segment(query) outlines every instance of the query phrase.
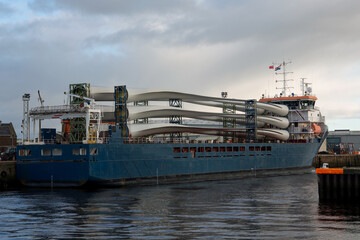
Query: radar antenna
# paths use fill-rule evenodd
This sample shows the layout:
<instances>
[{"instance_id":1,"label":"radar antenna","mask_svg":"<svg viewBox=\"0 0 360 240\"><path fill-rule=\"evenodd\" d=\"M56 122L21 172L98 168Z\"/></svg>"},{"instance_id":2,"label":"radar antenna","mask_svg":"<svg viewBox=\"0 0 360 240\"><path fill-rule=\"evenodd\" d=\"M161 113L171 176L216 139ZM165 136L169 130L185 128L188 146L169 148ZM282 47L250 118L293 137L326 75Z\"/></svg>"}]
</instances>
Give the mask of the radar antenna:
<instances>
[{"instance_id":1,"label":"radar antenna","mask_svg":"<svg viewBox=\"0 0 360 240\"><path fill-rule=\"evenodd\" d=\"M307 78L301 78L301 83L302 95L304 96L313 94L312 93L312 88L309 86L313 84L311 83L305 82L305 79Z\"/></svg>"}]
</instances>

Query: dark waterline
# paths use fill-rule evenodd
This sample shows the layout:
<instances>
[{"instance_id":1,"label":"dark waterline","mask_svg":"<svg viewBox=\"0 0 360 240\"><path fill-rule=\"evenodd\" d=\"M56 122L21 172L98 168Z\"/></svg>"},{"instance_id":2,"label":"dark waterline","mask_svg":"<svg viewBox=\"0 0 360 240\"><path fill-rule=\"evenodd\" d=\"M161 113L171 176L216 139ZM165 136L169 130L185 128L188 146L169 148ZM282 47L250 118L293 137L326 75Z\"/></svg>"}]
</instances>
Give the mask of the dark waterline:
<instances>
[{"instance_id":1,"label":"dark waterline","mask_svg":"<svg viewBox=\"0 0 360 240\"><path fill-rule=\"evenodd\" d=\"M246 179L227 181L212 181L171 185L102 189L92 191L81 189L71 189L49 190L29 189L17 191L0 192L0 239L195 239L343 239L360 239L360 207L355 203L350 204L318 203L317 180L315 174L293 176Z\"/></svg>"}]
</instances>

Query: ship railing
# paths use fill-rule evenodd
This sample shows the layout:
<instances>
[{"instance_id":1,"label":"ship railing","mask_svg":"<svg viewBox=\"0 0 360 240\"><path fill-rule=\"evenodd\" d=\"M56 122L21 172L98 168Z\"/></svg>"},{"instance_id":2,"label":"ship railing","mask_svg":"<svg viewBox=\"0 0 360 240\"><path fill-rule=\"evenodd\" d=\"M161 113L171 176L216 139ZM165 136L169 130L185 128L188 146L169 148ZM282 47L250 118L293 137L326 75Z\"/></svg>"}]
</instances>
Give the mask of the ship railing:
<instances>
[{"instance_id":1,"label":"ship railing","mask_svg":"<svg viewBox=\"0 0 360 240\"><path fill-rule=\"evenodd\" d=\"M125 138L123 139L125 143L132 144L143 144L162 143L187 143L194 142L197 140L190 140L182 138L166 138L158 137L160 138L148 137L128 137L130 138Z\"/></svg>"},{"instance_id":2,"label":"ship railing","mask_svg":"<svg viewBox=\"0 0 360 240\"><path fill-rule=\"evenodd\" d=\"M125 144L182 144L203 143L212 143L216 144L221 143L236 143L240 144L245 143L245 141L233 142L232 141L222 142L218 140L191 140L184 138L166 138L160 137L156 138L152 137L138 137L136 138L125 138L123 139ZM284 143L289 142L295 142L289 139L288 141L276 140L268 141L270 140L264 141L258 140L257 143L263 143L276 142L280 143L280 142ZM297 141L301 143L305 141Z\"/></svg>"},{"instance_id":3,"label":"ship railing","mask_svg":"<svg viewBox=\"0 0 360 240\"><path fill-rule=\"evenodd\" d=\"M215 140L190 140L182 138L169 139L163 138L138 137L136 138L124 138L123 140L125 144L180 144L207 143L207 144L211 143L215 144L224 143L228 143L241 144L246 143L245 141L233 142L223 142ZM307 137L303 138L302 137L298 138L295 137L286 141L282 140L259 140L252 143L269 143L273 142L280 143L300 143L311 142L315 139ZM64 141L58 142L54 140L47 140L49 141L44 141L33 143L35 142L25 142L23 145L36 145L41 144L45 145L68 144L73 144L68 141ZM111 137L104 137L100 139L96 142L90 142L93 144L109 144ZM318 137L322 138L325 133L321 133ZM310 133L304 134L308 136ZM83 143L87 144L84 141ZM22 145L20 142L19 145Z\"/></svg>"},{"instance_id":4,"label":"ship railing","mask_svg":"<svg viewBox=\"0 0 360 240\"><path fill-rule=\"evenodd\" d=\"M298 106L291 106L290 105L289 110L294 111L305 111L309 110L316 109L316 107L310 106L303 106L299 108Z\"/></svg>"},{"instance_id":5,"label":"ship railing","mask_svg":"<svg viewBox=\"0 0 360 240\"><path fill-rule=\"evenodd\" d=\"M74 104L76 105L67 105L49 106L42 106L33 108L30 110L30 114L32 115L37 114L52 113L57 112L61 113L66 112L82 112L86 111L86 109L78 104Z\"/></svg>"}]
</instances>

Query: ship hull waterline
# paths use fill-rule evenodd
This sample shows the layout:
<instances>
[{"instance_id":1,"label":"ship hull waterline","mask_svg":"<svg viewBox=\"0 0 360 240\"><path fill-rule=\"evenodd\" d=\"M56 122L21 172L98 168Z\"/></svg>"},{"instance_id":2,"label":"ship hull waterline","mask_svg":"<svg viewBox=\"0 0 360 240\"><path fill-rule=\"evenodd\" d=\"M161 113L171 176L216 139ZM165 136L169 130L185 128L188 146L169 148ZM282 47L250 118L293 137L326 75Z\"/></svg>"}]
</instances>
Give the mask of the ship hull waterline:
<instances>
[{"instance_id":1,"label":"ship hull waterline","mask_svg":"<svg viewBox=\"0 0 360 240\"><path fill-rule=\"evenodd\" d=\"M63 155L67 152L73 153L71 148L79 148L86 149L86 155L73 157L69 156L42 156L27 158L22 156L21 161L17 161L17 178L23 185L33 187L77 187L85 185L101 185L105 184L116 185L151 184L158 184L191 181L213 180L282 175L299 174L310 172L313 160L322 142L319 138L316 142L308 143L195 143L169 144L87 144L67 145L67 149L63 149ZM19 146L18 149L31 148L33 155L45 148L50 149L59 148L59 145L33 146ZM91 149L96 149L97 155L90 155ZM194 148L196 152L191 152Z\"/></svg>"}]
</instances>

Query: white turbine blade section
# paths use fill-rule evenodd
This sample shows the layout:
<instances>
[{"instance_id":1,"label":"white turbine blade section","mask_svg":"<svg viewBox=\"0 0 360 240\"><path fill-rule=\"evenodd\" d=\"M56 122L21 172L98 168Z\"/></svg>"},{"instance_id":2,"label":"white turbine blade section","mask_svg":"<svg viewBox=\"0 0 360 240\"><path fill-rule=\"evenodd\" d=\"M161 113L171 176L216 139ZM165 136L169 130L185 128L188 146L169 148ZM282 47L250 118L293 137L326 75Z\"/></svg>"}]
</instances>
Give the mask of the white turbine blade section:
<instances>
[{"instance_id":1,"label":"white turbine blade section","mask_svg":"<svg viewBox=\"0 0 360 240\"><path fill-rule=\"evenodd\" d=\"M90 93L89 97L95 99L95 101L113 101L115 100L114 93L114 87L110 88L111 87L95 87L91 86L90 89Z\"/></svg>"},{"instance_id":2,"label":"white turbine blade section","mask_svg":"<svg viewBox=\"0 0 360 240\"><path fill-rule=\"evenodd\" d=\"M230 132L234 132L243 135L246 129L228 128L217 128L195 127L176 124L165 123L163 124L138 124L128 125L131 137L141 137L150 135L161 134L176 132L186 132L203 134L218 135L222 136L224 131ZM274 129L258 129L257 134L273 138L280 140L286 140L289 138L289 134L286 130Z\"/></svg>"},{"instance_id":3,"label":"white turbine blade section","mask_svg":"<svg viewBox=\"0 0 360 240\"><path fill-rule=\"evenodd\" d=\"M288 119L283 117L267 116L257 116L257 120L261 122L264 122L270 124L279 128L285 129L286 128L289 126L289 121Z\"/></svg>"},{"instance_id":4,"label":"white turbine blade section","mask_svg":"<svg viewBox=\"0 0 360 240\"><path fill-rule=\"evenodd\" d=\"M173 107L151 106L136 106L134 107L130 106L128 107L129 113L129 120L132 120L140 118L152 118L167 117L177 115L185 117L194 118L198 116L214 116L227 117L238 118L242 118L245 116L242 114L230 114L215 112L206 112L202 111L190 110L182 108Z\"/></svg>"},{"instance_id":5,"label":"white turbine blade section","mask_svg":"<svg viewBox=\"0 0 360 240\"><path fill-rule=\"evenodd\" d=\"M144 100L153 101L161 101L171 99L181 99L184 101L215 101L226 102L226 99L222 98L207 96L200 95L189 93L179 92L171 90L159 90L155 89L139 90L128 89L129 96L128 100L129 102L138 101L146 101ZM240 104L244 104L245 102L244 100L240 100L232 99L232 100L237 102Z\"/></svg>"},{"instance_id":6,"label":"white turbine blade section","mask_svg":"<svg viewBox=\"0 0 360 240\"><path fill-rule=\"evenodd\" d=\"M245 100L235 99L222 98L207 96L193 94L173 91L169 90L158 90L154 89L146 90L131 89L127 89L128 93L128 102L143 101L166 101L170 99L181 99L186 102L186 101L190 101L194 102L199 101L209 101L221 103L225 103L237 105L245 105ZM90 87L90 97L95 99L97 101L114 101L114 88L94 87ZM281 116L286 116L288 113L288 107L284 105L275 104L267 103L261 103L257 102L257 107L268 111L272 112Z\"/></svg>"},{"instance_id":7,"label":"white turbine blade section","mask_svg":"<svg viewBox=\"0 0 360 240\"><path fill-rule=\"evenodd\" d=\"M289 111L289 108L285 105L269 103L263 104L265 103L257 102L256 105L257 107L268 111L276 114L280 116L284 116L288 115Z\"/></svg>"},{"instance_id":8,"label":"white turbine blade section","mask_svg":"<svg viewBox=\"0 0 360 240\"><path fill-rule=\"evenodd\" d=\"M197 116L192 118L196 119L212 121L217 122L221 122L223 121L223 117L211 116ZM106 122L113 122L115 121L114 116L114 112L103 112L103 115L102 120ZM236 123L240 125L244 125L246 124L245 119L236 119ZM258 120L257 122L257 126L260 127L266 126L265 125L265 123Z\"/></svg>"},{"instance_id":9,"label":"white turbine blade section","mask_svg":"<svg viewBox=\"0 0 360 240\"><path fill-rule=\"evenodd\" d=\"M171 107L149 106L138 106L134 107L130 106L128 107L129 113L129 120L132 120L142 118L152 118L167 117L177 115L184 117L199 119L204 119L201 117L209 117L205 120L217 119L214 121L223 121L222 117L239 119L245 119L245 114L228 114L224 113L208 112L189 110L182 108ZM289 124L288 118L268 116L259 116L258 119L261 122L267 123L280 128L287 128ZM244 123L244 120L243 121L239 121L239 123Z\"/></svg>"},{"instance_id":10,"label":"white turbine blade section","mask_svg":"<svg viewBox=\"0 0 360 240\"><path fill-rule=\"evenodd\" d=\"M196 117L196 119L203 120L219 122L223 122L223 117L213 116L200 116ZM245 125L246 123L246 122L245 118L241 118L243 119L236 119L236 124L241 125ZM265 126L265 123L258 120L257 122L257 126L260 127L260 128Z\"/></svg>"},{"instance_id":11,"label":"white turbine blade section","mask_svg":"<svg viewBox=\"0 0 360 240\"><path fill-rule=\"evenodd\" d=\"M233 99L222 98L206 96L186 93L171 91L154 91L148 90L141 93L138 91L133 93L132 90L128 90L129 94L128 102L135 101L142 101L146 100L153 101L158 101L172 99L181 99L184 101L212 101L220 103L224 103L238 105L245 105L245 100ZM282 116L286 116L288 114L289 110L287 106L283 105L267 103L263 103L257 102L257 107Z\"/></svg>"},{"instance_id":12,"label":"white turbine blade section","mask_svg":"<svg viewBox=\"0 0 360 240\"><path fill-rule=\"evenodd\" d=\"M279 115L282 116L286 116L289 112L289 108L285 105L270 103L268 103L256 102L256 107ZM241 101L243 101L244 100L229 99L225 99L222 103L233 104L238 105L240 104L241 106ZM218 100L217 102L219 102Z\"/></svg>"},{"instance_id":13,"label":"white turbine blade section","mask_svg":"<svg viewBox=\"0 0 360 240\"><path fill-rule=\"evenodd\" d=\"M224 106L223 103L212 102L198 101L184 101L193 104L201 105L206 106L221 108L225 107ZM235 105L236 110L238 111L245 112L245 105ZM257 114L261 115L264 114L265 110L260 108L256 108Z\"/></svg>"},{"instance_id":14,"label":"white turbine blade section","mask_svg":"<svg viewBox=\"0 0 360 240\"><path fill-rule=\"evenodd\" d=\"M213 121L222 122L224 117L229 118L235 118L238 125L239 124L245 124L245 114L230 114L189 110L182 108L159 106L128 106L128 119L129 121L137 119L148 118L160 118L174 116L179 116L196 119L206 120ZM288 128L289 122L287 118L280 117L266 116L258 116L257 118L259 127L264 126L264 123L270 124L279 128ZM104 115L103 118L104 121L114 121L114 107L109 106L102 107ZM108 112L111 111L111 113Z\"/></svg>"},{"instance_id":15,"label":"white turbine blade section","mask_svg":"<svg viewBox=\"0 0 360 240\"><path fill-rule=\"evenodd\" d=\"M273 138L280 140L281 140L285 141L289 139L289 132L285 130L277 129L258 129L257 132L257 134Z\"/></svg>"}]
</instances>

